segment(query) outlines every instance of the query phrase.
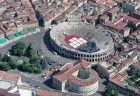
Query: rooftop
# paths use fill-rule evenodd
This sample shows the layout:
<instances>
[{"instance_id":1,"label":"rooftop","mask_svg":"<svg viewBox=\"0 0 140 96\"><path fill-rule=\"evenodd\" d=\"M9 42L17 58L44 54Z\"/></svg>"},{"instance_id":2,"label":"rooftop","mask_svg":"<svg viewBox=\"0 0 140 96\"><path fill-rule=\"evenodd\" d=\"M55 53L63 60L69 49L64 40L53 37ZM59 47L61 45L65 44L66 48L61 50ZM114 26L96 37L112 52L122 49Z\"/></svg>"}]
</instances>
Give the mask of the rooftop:
<instances>
[{"instance_id":1,"label":"rooftop","mask_svg":"<svg viewBox=\"0 0 140 96\"><path fill-rule=\"evenodd\" d=\"M20 94L12 93L8 92L8 90L4 89L0 89L0 96L20 96Z\"/></svg>"},{"instance_id":2,"label":"rooftop","mask_svg":"<svg viewBox=\"0 0 140 96\"><path fill-rule=\"evenodd\" d=\"M89 70L90 67L89 68L90 64L90 63L84 60L80 60L76 62L74 64L73 62L73 67L72 67L69 69L68 69L64 67L64 71L63 69L61 70L60 71L60 72L53 76L53 78L61 82L69 80L74 83L80 85L84 86L94 83L98 80L98 75L95 71L91 70ZM91 74L89 78L85 79L81 79L74 75L73 74L77 71L81 69L82 68L86 69L84 70L88 70L90 71L90 75ZM92 75L94 76L91 76Z\"/></svg>"},{"instance_id":3,"label":"rooftop","mask_svg":"<svg viewBox=\"0 0 140 96\"><path fill-rule=\"evenodd\" d=\"M63 96L64 94L65 93L55 91L47 90L37 90L36 93L37 96Z\"/></svg>"},{"instance_id":4,"label":"rooftop","mask_svg":"<svg viewBox=\"0 0 140 96\"><path fill-rule=\"evenodd\" d=\"M0 79L3 80L15 81L18 82L18 81L21 77L17 74L8 73L4 71L0 71Z\"/></svg>"}]
</instances>

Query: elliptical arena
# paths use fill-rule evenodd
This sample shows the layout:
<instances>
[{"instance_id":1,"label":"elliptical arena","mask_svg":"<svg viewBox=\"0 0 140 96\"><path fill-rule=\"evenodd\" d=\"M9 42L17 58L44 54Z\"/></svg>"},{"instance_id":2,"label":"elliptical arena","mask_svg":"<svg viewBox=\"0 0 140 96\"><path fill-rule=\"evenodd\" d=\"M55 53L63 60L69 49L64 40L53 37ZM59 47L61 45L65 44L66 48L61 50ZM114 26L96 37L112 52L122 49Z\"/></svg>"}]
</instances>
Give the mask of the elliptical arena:
<instances>
[{"instance_id":1,"label":"elliptical arena","mask_svg":"<svg viewBox=\"0 0 140 96\"><path fill-rule=\"evenodd\" d=\"M114 54L114 45L113 40L109 33L106 32L104 28L100 26L96 27L92 25L81 22L64 22L59 24L55 26L54 26L50 32L50 42L53 49L55 51L60 55L64 57L77 60L82 59L83 59L90 62L97 62L108 59L108 58Z\"/></svg>"}]
</instances>

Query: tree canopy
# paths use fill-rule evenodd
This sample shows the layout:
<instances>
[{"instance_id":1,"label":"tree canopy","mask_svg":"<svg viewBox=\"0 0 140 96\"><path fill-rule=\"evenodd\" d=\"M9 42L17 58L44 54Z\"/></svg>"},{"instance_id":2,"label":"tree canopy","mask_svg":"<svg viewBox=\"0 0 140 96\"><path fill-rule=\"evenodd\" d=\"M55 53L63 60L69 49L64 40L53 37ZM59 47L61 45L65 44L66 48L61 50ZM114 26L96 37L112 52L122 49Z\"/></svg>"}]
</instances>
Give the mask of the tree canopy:
<instances>
[{"instance_id":1,"label":"tree canopy","mask_svg":"<svg viewBox=\"0 0 140 96\"><path fill-rule=\"evenodd\" d=\"M12 59L10 57L5 54L4 55L2 59L3 62L8 62Z\"/></svg>"},{"instance_id":2,"label":"tree canopy","mask_svg":"<svg viewBox=\"0 0 140 96\"><path fill-rule=\"evenodd\" d=\"M6 63L2 63L4 64L0 64L0 69L4 71L8 71L12 68Z\"/></svg>"},{"instance_id":3,"label":"tree canopy","mask_svg":"<svg viewBox=\"0 0 140 96\"><path fill-rule=\"evenodd\" d=\"M135 66L131 66L130 69L130 73L131 71L132 75L136 75L137 73L137 68Z\"/></svg>"},{"instance_id":4,"label":"tree canopy","mask_svg":"<svg viewBox=\"0 0 140 96\"><path fill-rule=\"evenodd\" d=\"M12 55L19 56L24 56L26 52L26 46L23 42L20 42L16 43L16 44L12 46L11 50L10 50Z\"/></svg>"},{"instance_id":5,"label":"tree canopy","mask_svg":"<svg viewBox=\"0 0 140 96\"><path fill-rule=\"evenodd\" d=\"M131 33L140 28L140 24L136 26L132 21L129 21L127 25L130 29L130 33Z\"/></svg>"},{"instance_id":6,"label":"tree canopy","mask_svg":"<svg viewBox=\"0 0 140 96\"><path fill-rule=\"evenodd\" d=\"M119 93L117 91L113 90L111 86L107 86L105 89L103 96L119 96Z\"/></svg>"},{"instance_id":7,"label":"tree canopy","mask_svg":"<svg viewBox=\"0 0 140 96\"><path fill-rule=\"evenodd\" d=\"M36 52L36 50L31 43L30 43L28 47L27 48L27 57L32 58L34 58L36 55L37 50Z\"/></svg>"}]
</instances>

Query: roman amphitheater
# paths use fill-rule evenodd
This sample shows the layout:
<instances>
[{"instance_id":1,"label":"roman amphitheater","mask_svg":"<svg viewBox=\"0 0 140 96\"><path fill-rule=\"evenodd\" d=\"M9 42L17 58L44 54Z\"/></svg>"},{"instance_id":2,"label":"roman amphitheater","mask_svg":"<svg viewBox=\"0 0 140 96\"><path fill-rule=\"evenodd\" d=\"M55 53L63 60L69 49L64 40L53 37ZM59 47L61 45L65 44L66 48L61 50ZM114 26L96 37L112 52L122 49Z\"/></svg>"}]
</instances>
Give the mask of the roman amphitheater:
<instances>
[{"instance_id":1,"label":"roman amphitheater","mask_svg":"<svg viewBox=\"0 0 140 96\"><path fill-rule=\"evenodd\" d=\"M114 45L113 40L109 33L106 32L103 27L100 26L96 27L92 25L81 22L64 22L59 24L55 26L54 26L50 32L50 42L54 51L58 53L60 55L64 57L65 57L77 60L82 59L92 62L98 62L104 60L105 60L114 54Z\"/></svg>"}]
</instances>

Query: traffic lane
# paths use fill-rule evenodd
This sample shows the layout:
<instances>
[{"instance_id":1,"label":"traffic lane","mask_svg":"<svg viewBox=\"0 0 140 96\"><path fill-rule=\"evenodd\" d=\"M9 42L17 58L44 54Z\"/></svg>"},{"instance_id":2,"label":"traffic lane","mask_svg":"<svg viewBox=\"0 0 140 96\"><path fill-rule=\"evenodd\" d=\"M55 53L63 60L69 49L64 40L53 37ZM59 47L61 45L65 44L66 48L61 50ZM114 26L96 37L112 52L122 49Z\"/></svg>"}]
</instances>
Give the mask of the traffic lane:
<instances>
[{"instance_id":1,"label":"traffic lane","mask_svg":"<svg viewBox=\"0 0 140 96\"><path fill-rule=\"evenodd\" d=\"M26 83L30 85L42 87L40 88L43 89L47 89L50 87L46 87L48 86L43 83L44 82L50 78L45 79L41 77L39 76L41 75L35 76L30 76L29 74L29 77L26 73L26 75L21 72L18 70L12 70L8 72L10 73L19 74L21 77L21 81L24 83ZM38 81L38 79L39 79L39 80ZM41 86L40 85L41 83Z\"/></svg>"},{"instance_id":2,"label":"traffic lane","mask_svg":"<svg viewBox=\"0 0 140 96\"><path fill-rule=\"evenodd\" d=\"M36 87L39 86L37 87L41 89L45 89L49 90L50 88L44 84L36 81L31 78L23 76L21 76L21 78L22 82L26 83L32 86Z\"/></svg>"}]
</instances>

